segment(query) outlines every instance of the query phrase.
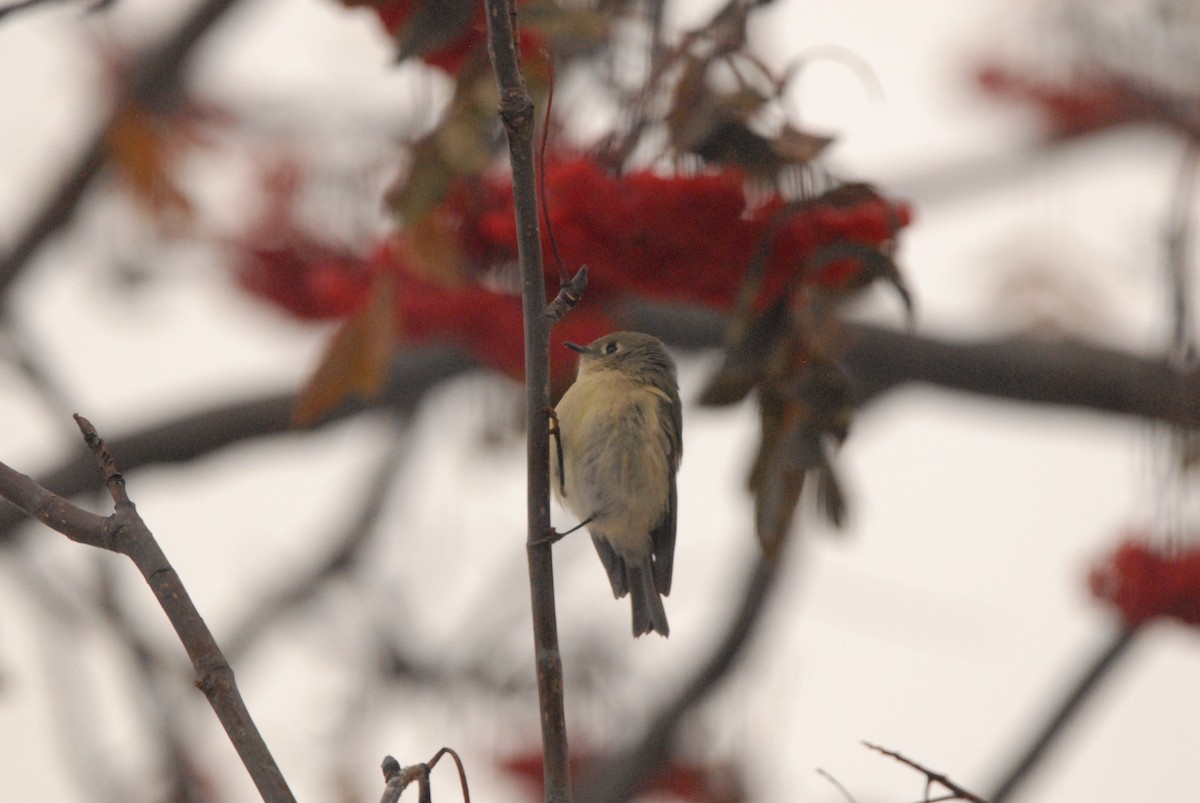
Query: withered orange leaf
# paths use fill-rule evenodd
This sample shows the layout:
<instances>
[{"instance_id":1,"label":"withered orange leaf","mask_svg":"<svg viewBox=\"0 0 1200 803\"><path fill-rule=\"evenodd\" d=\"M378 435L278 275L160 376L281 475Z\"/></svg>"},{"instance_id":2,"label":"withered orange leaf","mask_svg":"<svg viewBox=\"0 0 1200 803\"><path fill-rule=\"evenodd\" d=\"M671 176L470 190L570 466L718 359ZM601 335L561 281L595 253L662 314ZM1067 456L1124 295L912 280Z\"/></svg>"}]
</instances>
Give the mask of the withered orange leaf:
<instances>
[{"instance_id":1,"label":"withered orange leaf","mask_svg":"<svg viewBox=\"0 0 1200 803\"><path fill-rule=\"evenodd\" d=\"M461 243L444 218L436 214L427 214L405 229L398 243L409 273L416 278L442 286L462 286L466 281L466 259Z\"/></svg>"},{"instance_id":2,"label":"withered orange leaf","mask_svg":"<svg viewBox=\"0 0 1200 803\"><path fill-rule=\"evenodd\" d=\"M346 320L333 337L314 374L299 394L293 413L293 423L302 426L312 425L328 414L339 404L354 395L370 401L379 395L384 385L389 360L395 344L395 326L393 312L393 283L389 277L379 276L375 280L370 301L363 309Z\"/></svg>"},{"instance_id":3,"label":"withered orange leaf","mask_svg":"<svg viewBox=\"0 0 1200 803\"><path fill-rule=\"evenodd\" d=\"M749 482L754 495L756 532L764 556L772 561L778 558L789 536L806 474L806 466L797 457L800 450L799 445L810 443L811 432L805 431L796 414L796 405L788 405L781 409L772 410L772 405L763 405L762 417L763 437Z\"/></svg>"},{"instance_id":4,"label":"withered orange leaf","mask_svg":"<svg viewBox=\"0 0 1200 803\"><path fill-rule=\"evenodd\" d=\"M107 144L111 161L131 188L135 197L155 215L169 214L178 219L189 220L192 213L192 204L171 178L171 171L181 146L164 123L137 105L126 103L119 108L107 134Z\"/></svg>"}]
</instances>

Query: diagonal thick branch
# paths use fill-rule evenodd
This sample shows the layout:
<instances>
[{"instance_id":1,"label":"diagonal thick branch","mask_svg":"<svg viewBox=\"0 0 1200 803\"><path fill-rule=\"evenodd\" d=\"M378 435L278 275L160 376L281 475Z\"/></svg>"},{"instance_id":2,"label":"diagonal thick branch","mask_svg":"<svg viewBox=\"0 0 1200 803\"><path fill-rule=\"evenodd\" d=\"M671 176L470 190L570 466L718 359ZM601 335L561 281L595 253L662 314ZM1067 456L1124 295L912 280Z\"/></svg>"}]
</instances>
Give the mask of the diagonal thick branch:
<instances>
[{"instance_id":1,"label":"diagonal thick branch","mask_svg":"<svg viewBox=\"0 0 1200 803\"><path fill-rule=\"evenodd\" d=\"M110 453L88 421L75 416L86 441L99 462L116 508L112 516L104 517L83 510L40 486L28 477L0 462L0 494L30 515L74 541L126 555L137 566L165 612L191 660L197 676L196 685L204 692L265 802L293 803L293 796L241 698L232 671L182 583L126 493L124 478Z\"/></svg>"}]
</instances>

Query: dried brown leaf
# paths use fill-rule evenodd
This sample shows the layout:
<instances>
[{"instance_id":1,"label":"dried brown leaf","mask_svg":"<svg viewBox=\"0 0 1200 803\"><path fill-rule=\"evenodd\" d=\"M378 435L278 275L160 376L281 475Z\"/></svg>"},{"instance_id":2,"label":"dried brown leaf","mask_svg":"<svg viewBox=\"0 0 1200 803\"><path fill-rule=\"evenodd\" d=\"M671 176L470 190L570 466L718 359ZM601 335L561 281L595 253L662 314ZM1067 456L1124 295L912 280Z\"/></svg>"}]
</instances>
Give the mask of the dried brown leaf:
<instances>
[{"instance_id":1,"label":"dried brown leaf","mask_svg":"<svg viewBox=\"0 0 1200 803\"><path fill-rule=\"evenodd\" d=\"M367 400L375 399L383 388L389 360L395 346L392 283L385 277L378 277L366 307L346 320L333 337L314 374L300 392L293 413L293 422L300 426L309 426L323 418L345 400L356 395Z\"/></svg>"}]
</instances>

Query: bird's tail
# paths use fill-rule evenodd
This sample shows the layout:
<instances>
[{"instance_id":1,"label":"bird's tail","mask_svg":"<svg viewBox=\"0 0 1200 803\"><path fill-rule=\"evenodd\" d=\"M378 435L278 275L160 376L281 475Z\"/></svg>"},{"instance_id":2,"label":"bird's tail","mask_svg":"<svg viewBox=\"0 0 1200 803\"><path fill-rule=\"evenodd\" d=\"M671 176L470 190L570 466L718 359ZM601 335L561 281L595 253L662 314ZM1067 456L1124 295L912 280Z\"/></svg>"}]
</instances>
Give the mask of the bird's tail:
<instances>
[{"instance_id":1,"label":"bird's tail","mask_svg":"<svg viewBox=\"0 0 1200 803\"><path fill-rule=\"evenodd\" d=\"M664 637L669 635L669 626L661 597L654 583L653 573L650 561L648 557L641 566L627 563L628 583L632 606L633 634L636 637L649 632L658 632Z\"/></svg>"}]
</instances>

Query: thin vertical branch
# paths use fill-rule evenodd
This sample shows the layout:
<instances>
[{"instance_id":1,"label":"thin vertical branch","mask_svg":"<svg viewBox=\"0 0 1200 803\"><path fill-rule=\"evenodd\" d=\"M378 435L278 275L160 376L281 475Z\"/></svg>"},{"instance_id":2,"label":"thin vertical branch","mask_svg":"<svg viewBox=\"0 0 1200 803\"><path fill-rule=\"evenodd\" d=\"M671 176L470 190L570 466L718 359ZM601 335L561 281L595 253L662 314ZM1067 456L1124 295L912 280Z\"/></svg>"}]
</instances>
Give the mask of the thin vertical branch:
<instances>
[{"instance_id":1,"label":"thin vertical branch","mask_svg":"<svg viewBox=\"0 0 1200 803\"><path fill-rule=\"evenodd\" d=\"M535 122L534 106L519 68L515 3L510 0L485 0L490 51L499 91L499 113L507 135L512 174L524 316L528 494L528 523L527 554L530 580L536 672L543 742L545 800L549 803L569 803L571 797L563 690L562 663L558 645L551 546L544 537L550 531L549 502L549 326L538 213L533 138Z\"/></svg>"}]
</instances>

